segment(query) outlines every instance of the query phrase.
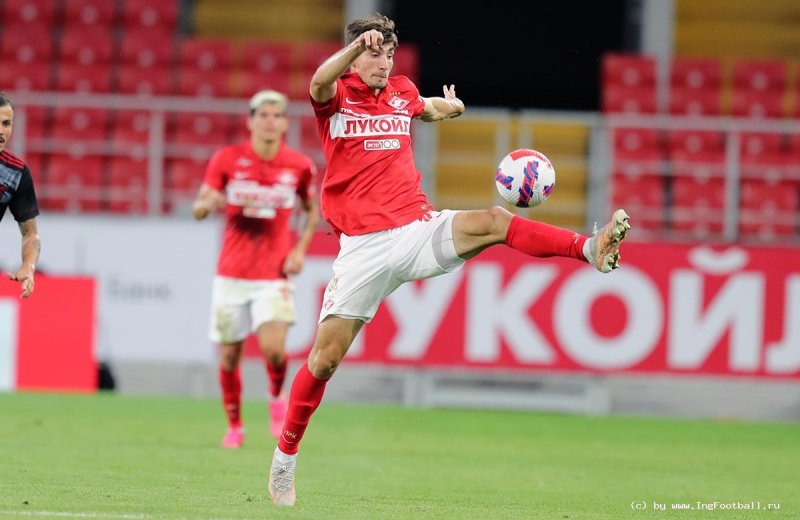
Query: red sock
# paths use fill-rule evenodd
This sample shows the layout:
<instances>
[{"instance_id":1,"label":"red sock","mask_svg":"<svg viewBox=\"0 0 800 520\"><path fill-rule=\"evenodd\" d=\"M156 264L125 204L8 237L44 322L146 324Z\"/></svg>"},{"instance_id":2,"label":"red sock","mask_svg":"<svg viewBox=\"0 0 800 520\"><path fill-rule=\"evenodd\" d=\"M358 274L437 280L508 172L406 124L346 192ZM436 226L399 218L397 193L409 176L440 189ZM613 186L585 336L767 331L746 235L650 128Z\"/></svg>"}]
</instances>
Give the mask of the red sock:
<instances>
[{"instance_id":1,"label":"red sock","mask_svg":"<svg viewBox=\"0 0 800 520\"><path fill-rule=\"evenodd\" d=\"M274 364L268 361L266 363L267 370L270 383L270 395L273 397L277 397L281 392L285 378L287 367L287 362L284 357L284 360L278 364Z\"/></svg>"},{"instance_id":2,"label":"red sock","mask_svg":"<svg viewBox=\"0 0 800 520\"><path fill-rule=\"evenodd\" d=\"M514 216L509 226L506 237L506 244L514 249L535 257L544 257L561 256L586 261L582 251L583 246L587 238L570 230L535 221L525 219L519 216Z\"/></svg>"},{"instance_id":3,"label":"red sock","mask_svg":"<svg viewBox=\"0 0 800 520\"><path fill-rule=\"evenodd\" d=\"M227 371L220 366L219 375L219 379L222 390L222 397L224 409L227 416L230 427L241 427L241 379L240 372L238 368L232 371Z\"/></svg>"},{"instance_id":4,"label":"red sock","mask_svg":"<svg viewBox=\"0 0 800 520\"><path fill-rule=\"evenodd\" d=\"M300 443L311 416L320 403L328 380L318 379L309 371L307 363L303 363L293 382L290 392L287 415L284 423L283 432L279 440L278 448L285 454L296 454Z\"/></svg>"}]
</instances>

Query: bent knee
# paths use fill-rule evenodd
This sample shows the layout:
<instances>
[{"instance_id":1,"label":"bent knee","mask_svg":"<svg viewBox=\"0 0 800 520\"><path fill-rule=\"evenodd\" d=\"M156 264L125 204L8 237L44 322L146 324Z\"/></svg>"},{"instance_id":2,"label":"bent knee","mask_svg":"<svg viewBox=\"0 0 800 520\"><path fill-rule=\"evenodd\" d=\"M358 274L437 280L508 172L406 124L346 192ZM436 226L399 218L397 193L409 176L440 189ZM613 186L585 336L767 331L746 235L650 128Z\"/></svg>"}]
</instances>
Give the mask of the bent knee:
<instances>
[{"instance_id":1,"label":"bent knee","mask_svg":"<svg viewBox=\"0 0 800 520\"><path fill-rule=\"evenodd\" d=\"M489 234L495 237L504 239L510 223L514 216L515 215L504 208L499 206L495 206L485 211L491 218Z\"/></svg>"},{"instance_id":2,"label":"bent knee","mask_svg":"<svg viewBox=\"0 0 800 520\"><path fill-rule=\"evenodd\" d=\"M341 362L342 358L336 351L336 349L316 348L311 353L308 361L309 369L314 376L321 379L328 379L333 375Z\"/></svg>"}]
</instances>

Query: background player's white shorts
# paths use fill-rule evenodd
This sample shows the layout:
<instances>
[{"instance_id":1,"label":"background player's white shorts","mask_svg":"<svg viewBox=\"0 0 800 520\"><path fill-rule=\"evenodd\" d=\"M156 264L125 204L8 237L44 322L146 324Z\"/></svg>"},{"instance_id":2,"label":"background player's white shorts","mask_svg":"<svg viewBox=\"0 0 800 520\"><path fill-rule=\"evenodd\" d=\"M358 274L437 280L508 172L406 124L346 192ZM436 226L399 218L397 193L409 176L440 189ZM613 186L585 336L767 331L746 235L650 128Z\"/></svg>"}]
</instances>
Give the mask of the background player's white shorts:
<instances>
[{"instance_id":1,"label":"background player's white shorts","mask_svg":"<svg viewBox=\"0 0 800 520\"><path fill-rule=\"evenodd\" d=\"M430 220L413 222L401 227L358 236L340 235L340 251L333 265L334 276L326 288L319 319L321 323L329 314L369 322L374 316L382 300L405 282L433 277L458 270L463 266L465 260L457 256L453 241L452 224L456 211L430 212Z\"/></svg>"},{"instance_id":2,"label":"background player's white shorts","mask_svg":"<svg viewBox=\"0 0 800 520\"><path fill-rule=\"evenodd\" d=\"M243 340L261 324L275 321L293 323L295 319L295 309L292 284L287 280L252 280L215 276L213 281L212 298L212 307L209 336L212 342L228 344Z\"/></svg>"}]
</instances>

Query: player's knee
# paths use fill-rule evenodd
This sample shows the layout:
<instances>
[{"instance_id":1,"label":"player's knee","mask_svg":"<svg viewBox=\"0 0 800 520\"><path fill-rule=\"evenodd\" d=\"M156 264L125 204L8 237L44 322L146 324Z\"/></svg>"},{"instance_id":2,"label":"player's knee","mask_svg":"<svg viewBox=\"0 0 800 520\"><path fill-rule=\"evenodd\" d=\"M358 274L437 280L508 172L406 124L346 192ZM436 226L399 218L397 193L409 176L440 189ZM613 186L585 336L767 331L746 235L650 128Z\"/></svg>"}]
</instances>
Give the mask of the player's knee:
<instances>
[{"instance_id":1,"label":"player's knee","mask_svg":"<svg viewBox=\"0 0 800 520\"><path fill-rule=\"evenodd\" d=\"M223 347L220 353L220 364L223 369L227 371L231 371L237 368L238 364L239 358L235 349Z\"/></svg>"},{"instance_id":2,"label":"player's knee","mask_svg":"<svg viewBox=\"0 0 800 520\"><path fill-rule=\"evenodd\" d=\"M490 218L489 231L489 235L505 238L508 227L514 215L503 207L495 206L486 211Z\"/></svg>"},{"instance_id":3,"label":"player's knee","mask_svg":"<svg viewBox=\"0 0 800 520\"><path fill-rule=\"evenodd\" d=\"M326 348L315 348L309 358L309 369L314 376L321 379L327 379L331 377L338 367L341 361L341 356L337 355L338 349L334 348Z\"/></svg>"}]
</instances>

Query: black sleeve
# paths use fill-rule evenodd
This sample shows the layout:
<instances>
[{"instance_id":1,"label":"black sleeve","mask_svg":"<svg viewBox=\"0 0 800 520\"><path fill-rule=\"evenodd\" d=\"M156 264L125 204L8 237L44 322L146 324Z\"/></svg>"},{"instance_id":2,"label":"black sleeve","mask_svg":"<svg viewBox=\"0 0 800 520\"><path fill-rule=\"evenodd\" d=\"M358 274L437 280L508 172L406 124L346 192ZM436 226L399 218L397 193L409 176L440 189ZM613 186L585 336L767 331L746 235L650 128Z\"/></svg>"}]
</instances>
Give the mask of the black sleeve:
<instances>
[{"instance_id":1,"label":"black sleeve","mask_svg":"<svg viewBox=\"0 0 800 520\"><path fill-rule=\"evenodd\" d=\"M31 174L27 164L24 169L16 191L13 196L9 204L9 208L13 216L17 222L23 222L39 215L39 209Z\"/></svg>"}]
</instances>

